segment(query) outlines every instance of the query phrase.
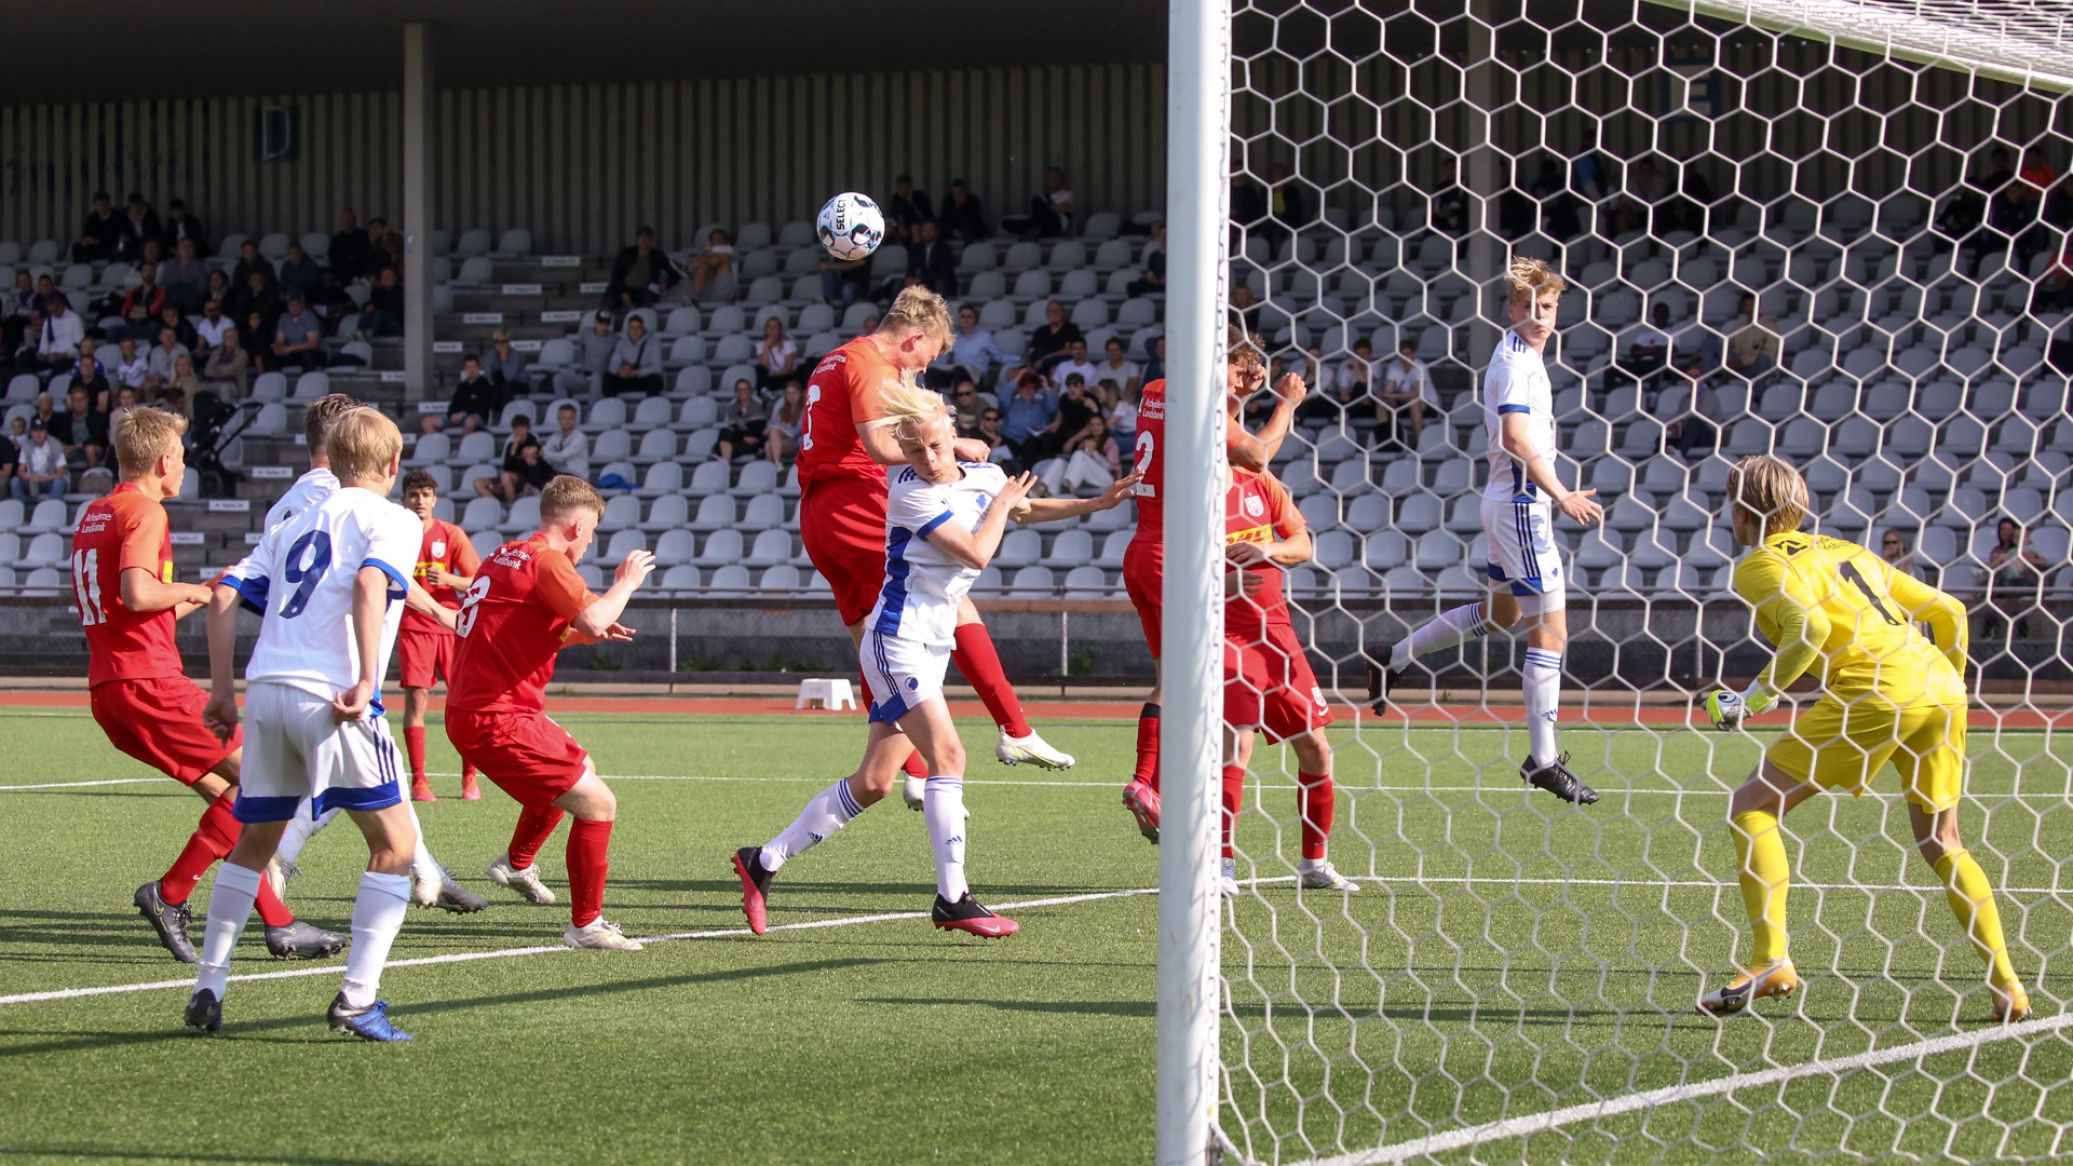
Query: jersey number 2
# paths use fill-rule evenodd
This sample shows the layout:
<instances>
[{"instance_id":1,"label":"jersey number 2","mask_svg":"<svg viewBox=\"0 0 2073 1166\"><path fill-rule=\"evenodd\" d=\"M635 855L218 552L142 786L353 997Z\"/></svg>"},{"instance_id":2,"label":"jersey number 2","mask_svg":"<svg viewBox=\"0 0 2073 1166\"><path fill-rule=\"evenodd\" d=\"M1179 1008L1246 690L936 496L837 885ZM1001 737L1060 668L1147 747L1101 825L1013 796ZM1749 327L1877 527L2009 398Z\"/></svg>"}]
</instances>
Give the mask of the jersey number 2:
<instances>
[{"instance_id":1,"label":"jersey number 2","mask_svg":"<svg viewBox=\"0 0 2073 1166\"><path fill-rule=\"evenodd\" d=\"M330 536L323 530L314 530L305 534L292 545L285 558L283 578L296 588L283 604L279 613L283 619L297 618L305 610L312 595L331 565L332 547Z\"/></svg>"},{"instance_id":2,"label":"jersey number 2","mask_svg":"<svg viewBox=\"0 0 2073 1166\"><path fill-rule=\"evenodd\" d=\"M802 425L799 446L800 450L810 450L813 446L812 427L814 415L814 407L821 396L821 387L816 384L809 384L802 416Z\"/></svg>"},{"instance_id":3,"label":"jersey number 2","mask_svg":"<svg viewBox=\"0 0 2073 1166\"><path fill-rule=\"evenodd\" d=\"M1139 434L1135 443L1134 473L1141 475L1146 474L1155 457L1156 443L1155 434L1149 430ZM1154 496L1156 491L1154 486L1141 482L1134 490L1135 494L1142 496Z\"/></svg>"},{"instance_id":4,"label":"jersey number 2","mask_svg":"<svg viewBox=\"0 0 2073 1166\"><path fill-rule=\"evenodd\" d=\"M1873 589L1866 578L1852 562L1844 561L1839 568L1840 574L1859 589L1886 623L1893 626L1900 626L1904 622L1888 610L1881 598Z\"/></svg>"}]
</instances>

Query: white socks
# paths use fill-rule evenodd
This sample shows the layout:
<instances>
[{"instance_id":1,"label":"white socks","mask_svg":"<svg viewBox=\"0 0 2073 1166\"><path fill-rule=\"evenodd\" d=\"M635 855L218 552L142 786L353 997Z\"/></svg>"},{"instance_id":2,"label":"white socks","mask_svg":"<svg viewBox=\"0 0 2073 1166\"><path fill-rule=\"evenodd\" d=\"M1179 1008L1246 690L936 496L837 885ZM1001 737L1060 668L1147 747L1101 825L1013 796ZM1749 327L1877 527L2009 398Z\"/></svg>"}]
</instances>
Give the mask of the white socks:
<instances>
[{"instance_id":1,"label":"white socks","mask_svg":"<svg viewBox=\"0 0 2073 1166\"><path fill-rule=\"evenodd\" d=\"M760 860L765 869L775 872L789 859L802 853L831 836L864 810L851 793L846 778L836 782L813 797L785 830L762 848Z\"/></svg>"},{"instance_id":2,"label":"white socks","mask_svg":"<svg viewBox=\"0 0 2073 1166\"><path fill-rule=\"evenodd\" d=\"M406 875L387 875L369 871L362 874L353 914L351 930L352 940L344 976L343 991L347 1004L355 1009L367 1007L375 1001L381 974L392 945L402 925L410 895L410 877Z\"/></svg>"},{"instance_id":3,"label":"white socks","mask_svg":"<svg viewBox=\"0 0 2073 1166\"><path fill-rule=\"evenodd\" d=\"M1487 634L1488 628L1483 601L1449 609L1415 628L1410 634L1392 647L1387 665L1390 672L1402 669L1414 658L1454 647Z\"/></svg>"},{"instance_id":4,"label":"white socks","mask_svg":"<svg viewBox=\"0 0 2073 1166\"><path fill-rule=\"evenodd\" d=\"M1562 656L1556 652L1530 647L1526 650L1523 668L1523 689L1529 729L1529 757L1535 765L1547 765L1557 759L1557 720L1559 713Z\"/></svg>"},{"instance_id":5,"label":"white socks","mask_svg":"<svg viewBox=\"0 0 2073 1166\"><path fill-rule=\"evenodd\" d=\"M287 824L275 856L279 864L285 868L294 866L299 855L313 836L331 823L342 811L334 807L313 820L310 815L308 799L298 804L294 815Z\"/></svg>"},{"instance_id":6,"label":"white socks","mask_svg":"<svg viewBox=\"0 0 2073 1166\"><path fill-rule=\"evenodd\" d=\"M204 940L199 959L196 990L212 990L219 1002L224 998L232 952L255 903L262 876L260 872L234 865L226 860L218 866L207 915Z\"/></svg>"},{"instance_id":7,"label":"white socks","mask_svg":"<svg viewBox=\"0 0 2073 1166\"><path fill-rule=\"evenodd\" d=\"M932 776L927 779L923 812L937 874L939 895L948 902L956 903L969 892L964 872L966 818L963 801L963 780L961 776Z\"/></svg>"}]
</instances>

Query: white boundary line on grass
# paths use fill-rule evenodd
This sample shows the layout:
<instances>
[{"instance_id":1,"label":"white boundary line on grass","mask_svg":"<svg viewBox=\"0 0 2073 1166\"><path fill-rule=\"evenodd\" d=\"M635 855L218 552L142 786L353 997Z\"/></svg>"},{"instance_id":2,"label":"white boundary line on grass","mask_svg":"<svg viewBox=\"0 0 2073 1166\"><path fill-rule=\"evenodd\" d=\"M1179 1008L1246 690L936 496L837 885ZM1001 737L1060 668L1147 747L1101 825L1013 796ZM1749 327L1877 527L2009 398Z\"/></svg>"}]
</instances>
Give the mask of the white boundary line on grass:
<instances>
[{"instance_id":1,"label":"white boundary line on grass","mask_svg":"<svg viewBox=\"0 0 2073 1166\"><path fill-rule=\"evenodd\" d=\"M2073 1026L2073 1012L2007 1026L1960 1033L1907 1044L1749 1073L1737 1073L1708 1081L1670 1086L1617 1098L1491 1122L1359 1152L1298 1163L1293 1166L1377 1166L1420 1158L1491 1142L1525 1137L1581 1122L1614 1117L1659 1106L1687 1102L1782 1083L1807 1074L1838 1076L1850 1072L1975 1048L1989 1044L2055 1032Z\"/></svg>"}]
</instances>

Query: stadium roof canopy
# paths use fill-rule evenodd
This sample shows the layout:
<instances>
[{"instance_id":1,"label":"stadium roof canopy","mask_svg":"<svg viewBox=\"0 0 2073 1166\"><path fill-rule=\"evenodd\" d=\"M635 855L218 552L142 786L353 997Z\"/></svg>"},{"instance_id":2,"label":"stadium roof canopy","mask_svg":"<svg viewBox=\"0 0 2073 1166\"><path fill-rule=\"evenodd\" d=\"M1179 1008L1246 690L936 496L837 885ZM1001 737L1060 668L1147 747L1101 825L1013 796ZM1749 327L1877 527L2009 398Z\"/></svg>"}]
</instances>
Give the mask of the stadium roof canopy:
<instances>
[{"instance_id":1,"label":"stadium roof canopy","mask_svg":"<svg viewBox=\"0 0 2073 1166\"><path fill-rule=\"evenodd\" d=\"M6 65L9 103L134 100L211 95L386 90L401 85L401 24L421 20L439 26L437 82L441 88L758 75L852 73L935 68L1154 61L1165 57L1165 0L1083 0L842 3L837 0L781 0L767 4L692 0L212 0L204 5L140 4L133 0L60 0L15 6L8 16L8 42L17 48Z\"/></svg>"}]
</instances>

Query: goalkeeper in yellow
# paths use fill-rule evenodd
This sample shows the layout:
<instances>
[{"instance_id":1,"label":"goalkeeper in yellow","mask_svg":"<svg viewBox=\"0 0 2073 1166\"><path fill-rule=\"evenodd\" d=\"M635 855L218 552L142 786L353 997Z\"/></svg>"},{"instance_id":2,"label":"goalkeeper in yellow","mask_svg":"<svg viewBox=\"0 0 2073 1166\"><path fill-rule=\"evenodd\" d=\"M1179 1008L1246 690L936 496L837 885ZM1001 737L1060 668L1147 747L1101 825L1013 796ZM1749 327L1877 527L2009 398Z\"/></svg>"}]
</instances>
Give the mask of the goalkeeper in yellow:
<instances>
[{"instance_id":1,"label":"goalkeeper in yellow","mask_svg":"<svg viewBox=\"0 0 2073 1166\"><path fill-rule=\"evenodd\" d=\"M2021 1021L2032 1011L2028 995L2013 970L1989 879L1965 847L1957 819L1964 783L1967 696L1961 674L1966 660L1966 614L1957 599L1892 568L1871 550L1846 540L1799 531L1809 508L1807 487L1796 468L1773 456L1743 457L1730 472L1728 494L1735 540L1753 549L1735 565L1734 589L1753 609L1757 628L1778 652L1745 692L1709 692L1705 707L1714 727L1729 730L1777 705L1780 694L1810 669L1822 680L1823 693L1767 751L1758 768L1732 796L1729 814L1739 862L1738 876L1754 936L1754 954L1728 984L1701 997L1699 1010L1719 1017L1742 1012L1756 997L1792 995L1802 983L1788 955L1787 903L1790 874L1780 818L1824 787L1862 795L1890 759L1900 774L1917 845L1940 879L1958 922L1987 964L1996 1021ZM1934 642L1916 627L1927 622Z\"/></svg>"}]
</instances>

